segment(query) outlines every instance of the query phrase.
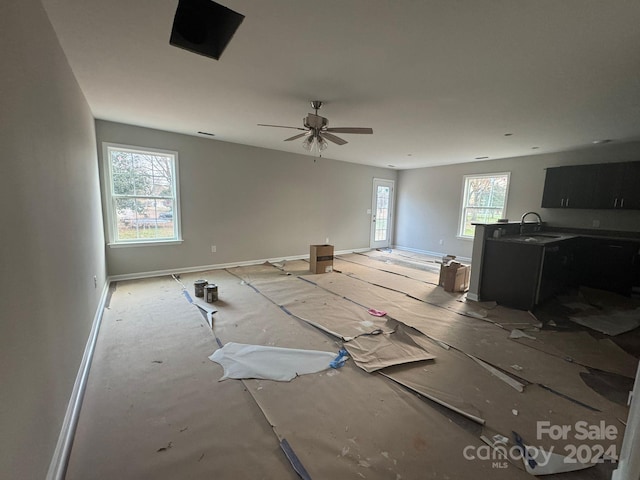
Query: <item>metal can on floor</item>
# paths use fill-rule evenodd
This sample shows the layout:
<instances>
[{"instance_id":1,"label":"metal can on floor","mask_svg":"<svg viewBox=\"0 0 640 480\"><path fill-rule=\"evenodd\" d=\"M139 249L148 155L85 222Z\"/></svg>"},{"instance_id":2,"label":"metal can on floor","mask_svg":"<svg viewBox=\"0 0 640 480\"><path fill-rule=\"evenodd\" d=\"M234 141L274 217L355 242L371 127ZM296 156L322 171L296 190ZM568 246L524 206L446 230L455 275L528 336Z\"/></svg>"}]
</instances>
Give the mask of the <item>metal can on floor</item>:
<instances>
[{"instance_id":1,"label":"metal can on floor","mask_svg":"<svg viewBox=\"0 0 640 480\"><path fill-rule=\"evenodd\" d=\"M218 300L218 289L217 285L213 284L209 284L204 287L205 293L205 298L206 302L211 303L212 303Z\"/></svg>"},{"instance_id":2,"label":"metal can on floor","mask_svg":"<svg viewBox=\"0 0 640 480\"><path fill-rule=\"evenodd\" d=\"M198 297L204 297L204 289L207 284L208 284L207 280L197 280L194 282L195 296Z\"/></svg>"}]
</instances>

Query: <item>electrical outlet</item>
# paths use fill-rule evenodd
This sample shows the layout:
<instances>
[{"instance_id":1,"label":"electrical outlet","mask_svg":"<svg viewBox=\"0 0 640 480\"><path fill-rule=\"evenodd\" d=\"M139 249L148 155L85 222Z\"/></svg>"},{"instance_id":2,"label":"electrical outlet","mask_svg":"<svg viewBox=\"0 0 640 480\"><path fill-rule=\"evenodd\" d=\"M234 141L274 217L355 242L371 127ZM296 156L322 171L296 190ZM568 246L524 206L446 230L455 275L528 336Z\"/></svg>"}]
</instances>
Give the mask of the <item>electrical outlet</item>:
<instances>
[{"instance_id":1,"label":"electrical outlet","mask_svg":"<svg viewBox=\"0 0 640 480\"><path fill-rule=\"evenodd\" d=\"M443 245L444 244L444 240L442 239L439 240L439 245Z\"/></svg>"},{"instance_id":2,"label":"electrical outlet","mask_svg":"<svg viewBox=\"0 0 640 480\"><path fill-rule=\"evenodd\" d=\"M372 210L371 209L367 209L366 213L369 215L373 214L372 213Z\"/></svg>"},{"instance_id":3,"label":"electrical outlet","mask_svg":"<svg viewBox=\"0 0 640 480\"><path fill-rule=\"evenodd\" d=\"M94 284L94 288L97 288L97 276L94 275L93 278Z\"/></svg>"},{"instance_id":4,"label":"electrical outlet","mask_svg":"<svg viewBox=\"0 0 640 480\"><path fill-rule=\"evenodd\" d=\"M211 253L215 253L217 252L217 248L216 245L211 245Z\"/></svg>"},{"instance_id":5,"label":"electrical outlet","mask_svg":"<svg viewBox=\"0 0 640 480\"><path fill-rule=\"evenodd\" d=\"M329 244L329 237L326 237L325 242L325 244Z\"/></svg>"}]
</instances>

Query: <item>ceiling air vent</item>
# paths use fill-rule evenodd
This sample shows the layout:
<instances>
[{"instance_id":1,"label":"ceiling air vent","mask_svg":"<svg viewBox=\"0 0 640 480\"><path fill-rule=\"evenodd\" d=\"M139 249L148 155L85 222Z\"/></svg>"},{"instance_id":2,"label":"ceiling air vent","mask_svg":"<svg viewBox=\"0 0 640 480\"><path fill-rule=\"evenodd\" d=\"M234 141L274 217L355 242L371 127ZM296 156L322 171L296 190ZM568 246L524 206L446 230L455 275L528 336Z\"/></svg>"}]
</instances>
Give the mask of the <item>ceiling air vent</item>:
<instances>
[{"instance_id":1,"label":"ceiling air vent","mask_svg":"<svg viewBox=\"0 0 640 480\"><path fill-rule=\"evenodd\" d=\"M171 45L205 56L219 60L226 47L245 17L234 11L210 0L179 0L179 2L174 19L170 40Z\"/></svg>"}]
</instances>

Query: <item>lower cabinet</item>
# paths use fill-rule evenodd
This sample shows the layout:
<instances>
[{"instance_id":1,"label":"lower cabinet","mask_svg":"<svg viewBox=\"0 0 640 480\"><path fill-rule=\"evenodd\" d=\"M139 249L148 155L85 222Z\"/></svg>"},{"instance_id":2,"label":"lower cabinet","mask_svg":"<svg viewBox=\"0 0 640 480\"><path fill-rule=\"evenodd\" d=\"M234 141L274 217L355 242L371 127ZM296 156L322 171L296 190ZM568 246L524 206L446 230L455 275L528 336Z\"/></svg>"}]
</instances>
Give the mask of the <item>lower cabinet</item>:
<instances>
[{"instance_id":1,"label":"lower cabinet","mask_svg":"<svg viewBox=\"0 0 640 480\"><path fill-rule=\"evenodd\" d=\"M543 245L539 245L490 239L486 240L482 269L480 288L480 296L483 301L494 300L500 304L514 308L526 310L532 310L535 306L572 287L585 286L613 292L626 296L636 295L640 288L640 241L587 237L577 237Z\"/></svg>"},{"instance_id":2,"label":"lower cabinet","mask_svg":"<svg viewBox=\"0 0 640 480\"><path fill-rule=\"evenodd\" d=\"M543 262L540 276L540 280L536 304L541 303L566 290L571 286L579 285L579 275L576 270L575 251L575 239L562 240L563 241L547 245L544 248Z\"/></svg>"},{"instance_id":3,"label":"lower cabinet","mask_svg":"<svg viewBox=\"0 0 640 480\"><path fill-rule=\"evenodd\" d=\"M494 300L500 304L517 309L530 310L535 306L543 255L544 246L497 241L486 239L480 287L480 295L482 300Z\"/></svg>"},{"instance_id":4,"label":"lower cabinet","mask_svg":"<svg viewBox=\"0 0 640 480\"><path fill-rule=\"evenodd\" d=\"M638 285L639 257L640 243L624 240L614 240L584 237L579 239L575 247L575 258L581 285L614 292L627 296L631 295L633 287Z\"/></svg>"}]
</instances>

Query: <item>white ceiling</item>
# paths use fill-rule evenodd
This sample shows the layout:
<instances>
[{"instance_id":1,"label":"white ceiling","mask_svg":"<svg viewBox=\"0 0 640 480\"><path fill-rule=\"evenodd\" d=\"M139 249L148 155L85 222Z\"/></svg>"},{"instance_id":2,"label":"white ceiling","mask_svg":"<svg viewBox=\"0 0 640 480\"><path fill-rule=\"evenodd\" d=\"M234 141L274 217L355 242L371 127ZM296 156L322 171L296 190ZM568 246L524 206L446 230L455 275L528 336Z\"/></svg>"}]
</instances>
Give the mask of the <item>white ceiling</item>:
<instances>
[{"instance_id":1,"label":"white ceiling","mask_svg":"<svg viewBox=\"0 0 640 480\"><path fill-rule=\"evenodd\" d=\"M218 0L222 4L247 16L218 62L168 44L178 0L42 0L95 118L194 135L199 131L213 132L217 140L305 154L300 142L283 142L296 131L256 126L260 123L299 126L310 109L309 100L325 100L321 114L329 119L331 126L373 127L374 135L340 135L350 142L344 146L330 145L323 157L384 167L411 168L473 161L477 157L502 158L583 148L602 138L622 142L640 139L640 0Z\"/></svg>"}]
</instances>

